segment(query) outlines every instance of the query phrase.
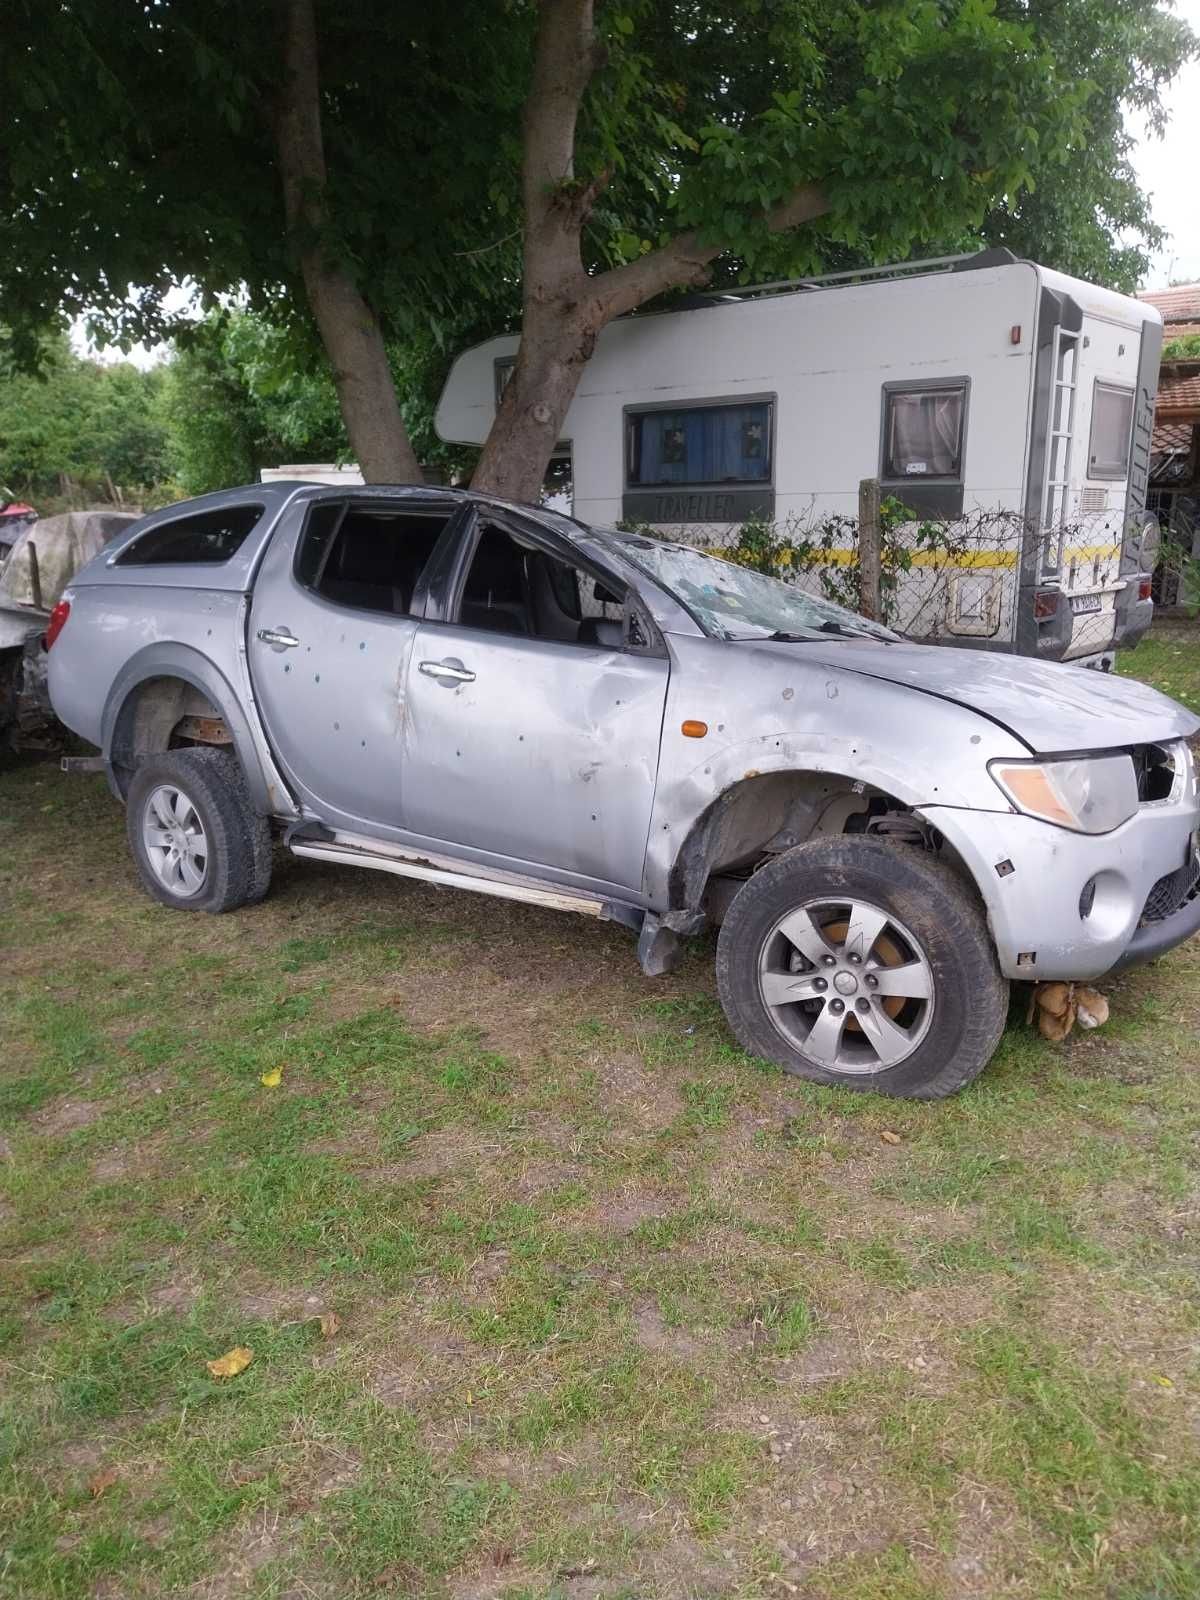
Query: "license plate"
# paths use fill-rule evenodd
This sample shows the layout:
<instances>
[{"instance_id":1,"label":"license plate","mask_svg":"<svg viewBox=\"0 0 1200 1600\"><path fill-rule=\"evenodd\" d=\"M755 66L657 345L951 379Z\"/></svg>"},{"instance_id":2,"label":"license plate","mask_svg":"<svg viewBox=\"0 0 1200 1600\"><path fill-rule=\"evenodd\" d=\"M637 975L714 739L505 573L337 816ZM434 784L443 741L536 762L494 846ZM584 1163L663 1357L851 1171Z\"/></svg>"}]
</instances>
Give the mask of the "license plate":
<instances>
[{"instance_id":1,"label":"license plate","mask_svg":"<svg viewBox=\"0 0 1200 1600\"><path fill-rule=\"evenodd\" d=\"M1098 595L1080 595L1071 597L1071 611L1075 615L1099 613L1102 609L1102 597Z\"/></svg>"}]
</instances>

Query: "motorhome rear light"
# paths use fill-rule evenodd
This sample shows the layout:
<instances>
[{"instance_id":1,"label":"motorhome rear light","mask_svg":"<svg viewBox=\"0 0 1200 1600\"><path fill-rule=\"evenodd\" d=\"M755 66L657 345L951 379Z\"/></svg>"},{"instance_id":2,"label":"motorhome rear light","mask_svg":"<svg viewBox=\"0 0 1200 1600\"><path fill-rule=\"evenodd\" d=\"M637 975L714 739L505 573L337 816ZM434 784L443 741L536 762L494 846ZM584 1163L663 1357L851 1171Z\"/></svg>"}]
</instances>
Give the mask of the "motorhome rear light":
<instances>
[{"instance_id":1,"label":"motorhome rear light","mask_svg":"<svg viewBox=\"0 0 1200 1600\"><path fill-rule=\"evenodd\" d=\"M1020 325L1013 325L1010 330L1010 341L1012 345L1019 345L1021 341L1022 330Z\"/></svg>"},{"instance_id":2,"label":"motorhome rear light","mask_svg":"<svg viewBox=\"0 0 1200 1600\"><path fill-rule=\"evenodd\" d=\"M1145 601L1151 599L1152 587L1152 580L1148 577L1140 579L1138 594L1139 601Z\"/></svg>"},{"instance_id":3,"label":"motorhome rear light","mask_svg":"<svg viewBox=\"0 0 1200 1600\"><path fill-rule=\"evenodd\" d=\"M1034 615L1036 619L1043 620L1054 617L1058 612L1060 597L1059 591L1036 591L1034 598Z\"/></svg>"},{"instance_id":4,"label":"motorhome rear light","mask_svg":"<svg viewBox=\"0 0 1200 1600\"><path fill-rule=\"evenodd\" d=\"M43 647L47 651L51 648L61 632L69 617L71 608L69 601L64 599L59 601L52 609L44 636Z\"/></svg>"}]
</instances>

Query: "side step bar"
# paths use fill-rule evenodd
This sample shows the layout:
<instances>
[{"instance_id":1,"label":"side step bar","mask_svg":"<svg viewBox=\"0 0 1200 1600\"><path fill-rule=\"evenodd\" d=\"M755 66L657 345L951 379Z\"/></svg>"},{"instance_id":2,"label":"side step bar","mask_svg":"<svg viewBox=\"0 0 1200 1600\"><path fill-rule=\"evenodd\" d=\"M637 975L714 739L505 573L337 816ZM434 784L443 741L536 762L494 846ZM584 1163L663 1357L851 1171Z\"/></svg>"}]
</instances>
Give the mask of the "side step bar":
<instances>
[{"instance_id":1,"label":"side step bar","mask_svg":"<svg viewBox=\"0 0 1200 1600\"><path fill-rule=\"evenodd\" d=\"M626 921L625 907L618 907L600 897L561 887L550 887L511 875L465 872L461 863L449 864L445 858L408 854L394 848L335 834L332 840L310 840L297 835L289 845L296 856L370 868L427 882L442 887L472 891L558 910L571 911L598 918Z\"/></svg>"}]
</instances>

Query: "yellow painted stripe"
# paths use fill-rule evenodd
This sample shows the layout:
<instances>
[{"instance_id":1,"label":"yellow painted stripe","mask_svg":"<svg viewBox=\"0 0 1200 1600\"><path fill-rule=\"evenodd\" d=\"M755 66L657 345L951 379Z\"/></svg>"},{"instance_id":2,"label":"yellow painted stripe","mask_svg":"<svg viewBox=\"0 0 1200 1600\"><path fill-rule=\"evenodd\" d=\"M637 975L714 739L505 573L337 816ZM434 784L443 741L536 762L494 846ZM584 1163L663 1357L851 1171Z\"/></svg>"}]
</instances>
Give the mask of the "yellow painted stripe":
<instances>
[{"instance_id":1,"label":"yellow painted stripe","mask_svg":"<svg viewBox=\"0 0 1200 1600\"><path fill-rule=\"evenodd\" d=\"M1122 547L1118 544L1092 546L1064 546L1063 554L1064 560L1084 560L1096 558L1113 559L1119 557Z\"/></svg>"},{"instance_id":2,"label":"yellow painted stripe","mask_svg":"<svg viewBox=\"0 0 1200 1600\"><path fill-rule=\"evenodd\" d=\"M1020 554L1018 550L985 549L954 554L943 551L913 551L909 562L912 568L965 569L1013 569L1019 564ZM858 563L858 550L833 548L812 552L811 558L796 564L802 569L818 569L823 566L850 566ZM1118 558L1121 548L1118 544L1082 547L1068 546L1063 549L1063 563L1098 558ZM707 553L727 560L732 557L729 548L708 547ZM792 551L785 549L779 552L780 566L792 565Z\"/></svg>"}]
</instances>

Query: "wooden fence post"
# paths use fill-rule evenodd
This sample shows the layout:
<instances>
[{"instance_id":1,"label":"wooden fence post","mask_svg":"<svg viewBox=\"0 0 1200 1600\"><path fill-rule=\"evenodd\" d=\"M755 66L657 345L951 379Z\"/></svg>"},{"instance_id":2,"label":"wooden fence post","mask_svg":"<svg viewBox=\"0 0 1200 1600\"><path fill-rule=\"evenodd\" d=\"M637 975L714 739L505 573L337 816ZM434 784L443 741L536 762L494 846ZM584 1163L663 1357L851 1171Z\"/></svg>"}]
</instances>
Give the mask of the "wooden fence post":
<instances>
[{"instance_id":1,"label":"wooden fence post","mask_svg":"<svg viewBox=\"0 0 1200 1600\"><path fill-rule=\"evenodd\" d=\"M860 613L871 620L881 621L881 498L879 481L875 479L860 480L858 495L859 573Z\"/></svg>"}]
</instances>

